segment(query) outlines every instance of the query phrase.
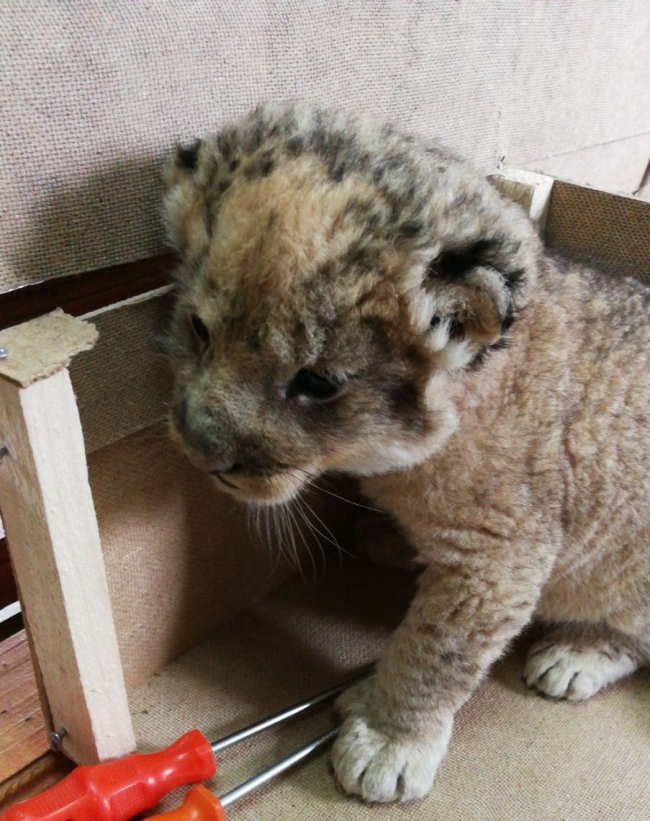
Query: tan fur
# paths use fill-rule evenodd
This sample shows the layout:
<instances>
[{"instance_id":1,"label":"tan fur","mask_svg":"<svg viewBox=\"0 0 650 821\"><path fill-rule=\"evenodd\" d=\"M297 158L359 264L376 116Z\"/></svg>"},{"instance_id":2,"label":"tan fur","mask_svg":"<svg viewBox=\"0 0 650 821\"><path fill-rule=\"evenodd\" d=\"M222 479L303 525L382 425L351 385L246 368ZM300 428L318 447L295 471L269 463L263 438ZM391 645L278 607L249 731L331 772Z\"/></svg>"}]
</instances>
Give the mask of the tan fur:
<instances>
[{"instance_id":1,"label":"tan fur","mask_svg":"<svg viewBox=\"0 0 650 821\"><path fill-rule=\"evenodd\" d=\"M262 108L189 152L179 152L169 169L166 208L172 238L184 257L170 348L177 376L172 428L195 464L214 473L236 498L259 504L287 503L315 476L334 469L361 477L364 494L397 521L424 569L409 613L381 659L374 681L347 693L340 704L347 718L332 755L337 776L344 789L375 801L416 798L427 792L451 734L453 717L510 642L534 617L555 625L547 641L532 648L525 674L528 684L555 697L584 698L648 661L650 648L650 448L648 444L650 291L630 280L615 281L545 256L530 223L463 162L372 122L305 108ZM294 389L305 369L329 378L338 391L324 400Z\"/></svg>"}]
</instances>

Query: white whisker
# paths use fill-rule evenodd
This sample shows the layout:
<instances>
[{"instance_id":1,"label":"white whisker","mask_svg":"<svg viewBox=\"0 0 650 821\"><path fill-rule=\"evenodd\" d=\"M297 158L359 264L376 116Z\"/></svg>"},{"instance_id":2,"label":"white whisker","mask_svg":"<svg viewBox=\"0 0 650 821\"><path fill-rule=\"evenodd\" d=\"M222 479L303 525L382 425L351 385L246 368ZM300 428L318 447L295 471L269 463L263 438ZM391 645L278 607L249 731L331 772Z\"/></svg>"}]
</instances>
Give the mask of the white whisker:
<instances>
[{"instance_id":1,"label":"white whisker","mask_svg":"<svg viewBox=\"0 0 650 821\"><path fill-rule=\"evenodd\" d=\"M264 514L268 546L271 551L275 545L275 560L271 573L275 573L284 554L282 540L275 512L275 508L271 508L264 506ZM272 534L276 538L272 539Z\"/></svg>"},{"instance_id":2,"label":"white whisker","mask_svg":"<svg viewBox=\"0 0 650 821\"><path fill-rule=\"evenodd\" d=\"M318 537L318 532L305 512L301 502L305 502L298 497L295 500L297 510L313 537L318 547L321 557L323 565L323 573L326 568L326 555L320 540Z\"/></svg>"},{"instance_id":3,"label":"white whisker","mask_svg":"<svg viewBox=\"0 0 650 821\"><path fill-rule=\"evenodd\" d=\"M351 557L356 558L353 554L343 548L338 541L333 533L309 503L304 498L302 500L307 507L309 511L326 531L326 535L319 530L316 531L324 538L336 547L339 552L339 556L344 553ZM316 530L316 525L312 524Z\"/></svg>"},{"instance_id":4,"label":"white whisker","mask_svg":"<svg viewBox=\"0 0 650 821\"><path fill-rule=\"evenodd\" d=\"M314 477L307 480L308 486L341 500L351 505L379 513L383 513L381 510L359 503L353 501L331 491L315 483L315 478L321 478L319 477ZM314 475L301 468L296 468L307 475L308 477L312 477Z\"/></svg>"},{"instance_id":5,"label":"white whisker","mask_svg":"<svg viewBox=\"0 0 650 821\"><path fill-rule=\"evenodd\" d=\"M303 543L313 569L314 577L316 580L318 577L316 563L308 542L299 524L296 519L294 510L289 507L288 510L294 525ZM299 507L295 509L299 511Z\"/></svg>"}]
</instances>

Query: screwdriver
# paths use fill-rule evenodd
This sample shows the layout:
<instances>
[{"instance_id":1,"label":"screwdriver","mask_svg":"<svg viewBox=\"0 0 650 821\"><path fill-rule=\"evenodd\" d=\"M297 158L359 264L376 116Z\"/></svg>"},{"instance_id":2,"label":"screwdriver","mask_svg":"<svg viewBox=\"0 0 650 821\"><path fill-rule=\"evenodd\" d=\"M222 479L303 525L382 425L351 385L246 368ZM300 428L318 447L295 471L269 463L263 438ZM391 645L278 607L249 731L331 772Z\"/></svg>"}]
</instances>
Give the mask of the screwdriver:
<instances>
[{"instance_id":1,"label":"screwdriver","mask_svg":"<svg viewBox=\"0 0 650 821\"><path fill-rule=\"evenodd\" d=\"M8 809L0 817L0 821L126 821L139 813L156 805L163 796L177 787L206 780L216 773L216 754L271 727L281 724L313 707L328 702L352 685L368 677L373 673L365 672L357 677L309 698L291 707L211 743L196 729L189 731L163 750L154 753L132 754L120 759L95 765L78 766L64 779L53 787Z\"/></svg>"},{"instance_id":2,"label":"screwdriver","mask_svg":"<svg viewBox=\"0 0 650 821\"><path fill-rule=\"evenodd\" d=\"M163 814L150 817L147 821L226 821L225 808L229 806L278 775L290 768L333 740L340 729L340 724L298 750L219 797L214 795L202 785L193 786L186 794L182 805L176 809Z\"/></svg>"}]
</instances>

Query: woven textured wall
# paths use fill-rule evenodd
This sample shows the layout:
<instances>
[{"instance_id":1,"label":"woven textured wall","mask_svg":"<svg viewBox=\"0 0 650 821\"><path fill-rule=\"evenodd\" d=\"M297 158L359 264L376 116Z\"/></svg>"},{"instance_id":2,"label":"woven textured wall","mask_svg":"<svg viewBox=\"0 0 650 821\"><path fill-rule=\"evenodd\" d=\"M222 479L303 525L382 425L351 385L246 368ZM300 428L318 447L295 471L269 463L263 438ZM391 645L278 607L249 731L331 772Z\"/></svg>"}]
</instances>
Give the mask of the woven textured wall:
<instances>
[{"instance_id":1,"label":"woven textured wall","mask_svg":"<svg viewBox=\"0 0 650 821\"><path fill-rule=\"evenodd\" d=\"M113 2L62 3L57 0L4 0L0 17L0 142L2 177L0 188L0 291L48 277L81 272L159 253L163 242L159 224L159 163L176 140L190 140L261 100L305 99L369 111L448 144L488 169L503 155L514 166L650 132L650 85L648 81L647 44L650 40L650 6L646 0L563 0L533 3L510 0L436 3L401 0L327 0L312 4L296 0L172 3L125 0Z\"/></svg>"}]
</instances>

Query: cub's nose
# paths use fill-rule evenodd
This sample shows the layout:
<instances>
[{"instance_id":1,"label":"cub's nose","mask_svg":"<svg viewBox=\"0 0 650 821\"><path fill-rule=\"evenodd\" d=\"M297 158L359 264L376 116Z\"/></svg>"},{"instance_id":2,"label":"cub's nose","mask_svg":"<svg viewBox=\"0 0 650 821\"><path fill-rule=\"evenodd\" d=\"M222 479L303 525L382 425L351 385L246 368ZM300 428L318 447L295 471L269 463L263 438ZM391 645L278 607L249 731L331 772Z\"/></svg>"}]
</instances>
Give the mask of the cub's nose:
<instances>
[{"instance_id":1,"label":"cub's nose","mask_svg":"<svg viewBox=\"0 0 650 821\"><path fill-rule=\"evenodd\" d=\"M194 409L190 410L186 398L175 402L172 408L172 419L186 446L192 451L209 461L217 472L229 470L236 462L236 458L232 451L226 431L220 429L212 415L207 411Z\"/></svg>"},{"instance_id":2,"label":"cub's nose","mask_svg":"<svg viewBox=\"0 0 650 821\"><path fill-rule=\"evenodd\" d=\"M183 398L174 403L172 410L173 421L182 438L189 456L212 474L221 479L242 474L260 474L268 471L271 466L279 467L262 450L261 444L250 438L238 435L231 420L207 408L188 406L187 400Z\"/></svg>"}]
</instances>

